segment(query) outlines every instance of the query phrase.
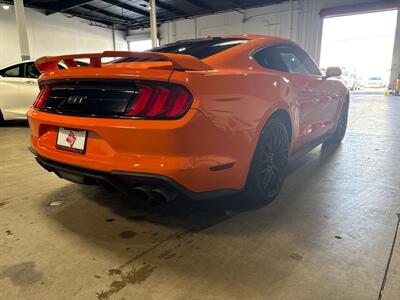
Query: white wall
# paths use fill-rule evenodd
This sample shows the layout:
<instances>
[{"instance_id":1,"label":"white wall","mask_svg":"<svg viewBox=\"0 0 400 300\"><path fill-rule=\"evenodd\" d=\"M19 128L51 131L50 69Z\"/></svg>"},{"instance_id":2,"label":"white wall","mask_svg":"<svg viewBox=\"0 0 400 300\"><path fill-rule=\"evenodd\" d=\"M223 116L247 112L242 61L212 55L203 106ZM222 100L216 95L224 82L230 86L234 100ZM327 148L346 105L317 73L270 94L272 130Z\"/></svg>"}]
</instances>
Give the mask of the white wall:
<instances>
[{"instance_id":1,"label":"white wall","mask_svg":"<svg viewBox=\"0 0 400 300\"><path fill-rule=\"evenodd\" d=\"M242 10L243 14L236 11L222 13L190 19L169 22L162 25L159 30L160 34L161 44L168 43L183 39L201 37L207 35L215 36L239 34L258 34L271 35L289 38L300 44L309 53L318 61L320 52L320 45L322 30L322 20L318 13L324 8L326 8L363 3L374 2L377 0L301 0L297 1L293 1L293 22L291 27L290 22L291 18L289 1L281 4L250 9ZM130 36L141 32L141 30L129 32Z\"/></svg>"},{"instance_id":2,"label":"white wall","mask_svg":"<svg viewBox=\"0 0 400 300\"><path fill-rule=\"evenodd\" d=\"M61 14L56 14L47 16L33 9L26 8L26 15L31 58L36 58L46 55L54 55L70 53L96 52L106 50L113 50L113 39L111 30L103 28L88 25L88 21L78 18L68 18ZM16 23L13 6L8 10L0 9L0 66L11 64L20 61L20 54ZM120 31L115 31L116 47L117 50L127 50L127 43L125 40L125 33Z\"/></svg>"}]
</instances>

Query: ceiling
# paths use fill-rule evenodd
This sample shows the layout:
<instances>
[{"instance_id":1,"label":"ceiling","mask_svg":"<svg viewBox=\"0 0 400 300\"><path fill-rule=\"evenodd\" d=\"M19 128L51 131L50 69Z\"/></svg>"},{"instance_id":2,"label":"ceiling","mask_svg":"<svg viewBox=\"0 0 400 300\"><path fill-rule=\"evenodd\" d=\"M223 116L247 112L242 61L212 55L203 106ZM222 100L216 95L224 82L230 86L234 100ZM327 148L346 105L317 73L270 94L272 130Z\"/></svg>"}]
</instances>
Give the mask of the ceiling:
<instances>
[{"instance_id":1,"label":"ceiling","mask_svg":"<svg viewBox=\"0 0 400 300\"><path fill-rule=\"evenodd\" d=\"M41 10L46 15L51 15L55 13L62 13L68 16L79 17L90 21L91 25L105 26L123 30L149 27L149 0L94 0L90 1L84 0L24 0L25 6ZM214 13L219 11L234 10L281 3L286 0L182 0L156 0L157 21L160 23L167 21ZM1 3L7 3L12 4L13 0L0 0Z\"/></svg>"}]
</instances>

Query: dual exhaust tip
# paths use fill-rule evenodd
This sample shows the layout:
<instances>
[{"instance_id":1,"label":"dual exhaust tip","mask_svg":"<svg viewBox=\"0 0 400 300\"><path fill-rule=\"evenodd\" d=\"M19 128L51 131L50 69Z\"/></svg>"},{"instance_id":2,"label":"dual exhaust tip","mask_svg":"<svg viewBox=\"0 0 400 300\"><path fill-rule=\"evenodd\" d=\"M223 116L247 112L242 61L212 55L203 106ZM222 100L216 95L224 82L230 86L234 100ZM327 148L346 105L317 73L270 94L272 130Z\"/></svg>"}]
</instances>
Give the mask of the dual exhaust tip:
<instances>
[{"instance_id":1,"label":"dual exhaust tip","mask_svg":"<svg viewBox=\"0 0 400 300\"><path fill-rule=\"evenodd\" d=\"M153 187L144 185L142 186L138 186L133 188L133 196L137 199L148 202L154 204L156 204L170 202L176 199L177 195L177 193L170 190L164 187Z\"/></svg>"}]
</instances>

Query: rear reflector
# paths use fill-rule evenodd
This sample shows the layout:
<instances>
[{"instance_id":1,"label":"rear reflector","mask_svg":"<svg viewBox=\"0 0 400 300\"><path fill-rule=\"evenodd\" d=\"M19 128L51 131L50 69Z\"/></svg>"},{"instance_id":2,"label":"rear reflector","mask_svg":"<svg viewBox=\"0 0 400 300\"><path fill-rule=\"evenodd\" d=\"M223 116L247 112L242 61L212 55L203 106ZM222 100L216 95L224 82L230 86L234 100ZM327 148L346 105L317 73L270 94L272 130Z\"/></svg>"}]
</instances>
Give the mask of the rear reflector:
<instances>
[{"instance_id":1,"label":"rear reflector","mask_svg":"<svg viewBox=\"0 0 400 300\"><path fill-rule=\"evenodd\" d=\"M33 105L34 108L39 109L43 108L44 105L52 89L53 88L49 85L44 85L40 87L40 91Z\"/></svg>"},{"instance_id":2,"label":"rear reflector","mask_svg":"<svg viewBox=\"0 0 400 300\"><path fill-rule=\"evenodd\" d=\"M157 119L175 119L183 116L189 109L193 101L193 97L191 95L184 87L171 85L143 84L141 82L138 86L138 94L131 105L127 109L125 115L131 117L156 118Z\"/></svg>"}]
</instances>

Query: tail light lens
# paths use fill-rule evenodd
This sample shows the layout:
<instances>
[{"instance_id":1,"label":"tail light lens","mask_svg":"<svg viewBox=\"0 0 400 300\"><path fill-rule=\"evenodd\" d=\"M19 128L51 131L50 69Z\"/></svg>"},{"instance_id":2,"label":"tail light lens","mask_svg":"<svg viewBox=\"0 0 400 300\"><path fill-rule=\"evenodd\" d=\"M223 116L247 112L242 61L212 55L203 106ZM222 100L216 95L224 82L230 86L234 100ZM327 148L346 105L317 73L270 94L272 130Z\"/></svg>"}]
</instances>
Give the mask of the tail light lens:
<instances>
[{"instance_id":1,"label":"tail light lens","mask_svg":"<svg viewBox=\"0 0 400 300\"><path fill-rule=\"evenodd\" d=\"M53 88L49 85L43 85L40 87L40 91L33 105L34 108L39 109L43 108L46 101L52 89Z\"/></svg>"},{"instance_id":2,"label":"tail light lens","mask_svg":"<svg viewBox=\"0 0 400 300\"><path fill-rule=\"evenodd\" d=\"M140 83L138 86L138 93L132 104L128 108L125 115L131 117L139 117L161 119L176 119L185 115L192 105L193 99L192 95L184 87L178 86L174 86L150 84L144 84Z\"/></svg>"}]
</instances>

